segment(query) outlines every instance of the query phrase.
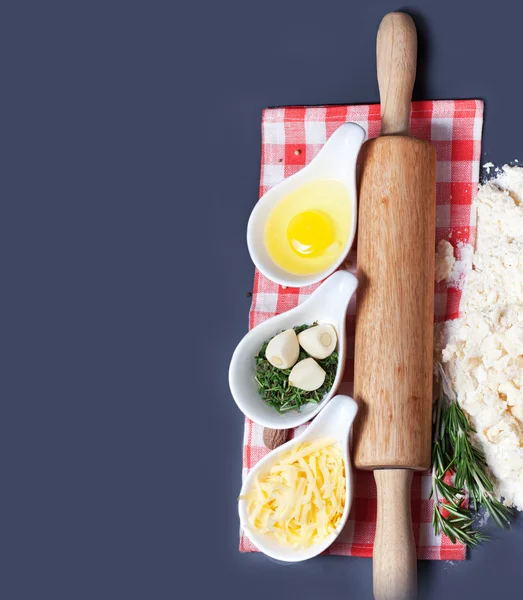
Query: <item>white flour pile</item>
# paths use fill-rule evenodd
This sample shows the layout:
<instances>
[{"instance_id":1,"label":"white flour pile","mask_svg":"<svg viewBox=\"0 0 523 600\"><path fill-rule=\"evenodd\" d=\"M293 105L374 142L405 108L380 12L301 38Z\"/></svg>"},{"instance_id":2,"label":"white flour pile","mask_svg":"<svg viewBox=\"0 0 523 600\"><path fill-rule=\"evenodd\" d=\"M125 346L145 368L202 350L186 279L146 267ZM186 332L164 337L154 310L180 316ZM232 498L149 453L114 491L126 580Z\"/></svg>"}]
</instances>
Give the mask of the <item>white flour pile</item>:
<instances>
[{"instance_id":1,"label":"white flour pile","mask_svg":"<svg viewBox=\"0 0 523 600\"><path fill-rule=\"evenodd\" d=\"M503 497L505 503L523 510L523 167L505 167L496 179L487 183L480 188L475 202L478 214L476 250L473 259L474 269L467 274L464 285L459 318L447 327L448 343L441 355L460 403L469 416L471 423L477 432L475 441L485 453L495 483L497 496Z\"/></svg>"}]
</instances>

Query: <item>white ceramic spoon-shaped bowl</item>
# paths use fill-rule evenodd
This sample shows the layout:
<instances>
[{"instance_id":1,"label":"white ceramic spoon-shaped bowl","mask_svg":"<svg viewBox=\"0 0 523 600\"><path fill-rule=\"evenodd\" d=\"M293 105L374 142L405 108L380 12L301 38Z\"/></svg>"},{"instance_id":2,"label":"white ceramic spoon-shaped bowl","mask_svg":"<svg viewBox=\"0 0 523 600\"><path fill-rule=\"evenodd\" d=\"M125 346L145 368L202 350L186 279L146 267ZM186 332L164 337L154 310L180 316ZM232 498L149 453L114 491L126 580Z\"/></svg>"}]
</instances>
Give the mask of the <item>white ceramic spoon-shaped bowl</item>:
<instances>
[{"instance_id":1,"label":"white ceramic spoon-shaped bowl","mask_svg":"<svg viewBox=\"0 0 523 600\"><path fill-rule=\"evenodd\" d=\"M302 287L323 280L338 268L350 250L356 233L357 215L356 163L359 151L365 138L365 130L355 123L345 123L338 128L313 160L303 169L279 183L262 196L253 209L248 223L247 234L247 242L250 255L255 265L266 277L279 284L292 287ZM310 275L294 275L284 270L275 263L267 251L265 244L265 226L270 213L276 204L285 196L306 184L317 180L331 178L339 180L346 186L350 196L352 221L350 235L338 260L323 271Z\"/></svg>"},{"instance_id":2,"label":"white ceramic spoon-shaped bowl","mask_svg":"<svg viewBox=\"0 0 523 600\"><path fill-rule=\"evenodd\" d=\"M346 334L345 323L348 304L358 285L356 277L347 271L341 270L332 275L325 281L299 306L265 321L250 331L239 343L232 357L229 370L229 384L234 400L242 412L251 420L265 427L276 429L287 429L296 427L307 422L322 410L336 392L342 379L346 358ZM259 394L258 385L255 379L255 358L263 344L281 331L304 324L312 324L317 321L334 325L338 338L338 364L334 383L331 389L318 404L308 403L301 407L300 411L291 411L280 413L273 407L266 404Z\"/></svg>"},{"instance_id":3,"label":"white ceramic spoon-shaped bowl","mask_svg":"<svg viewBox=\"0 0 523 600\"><path fill-rule=\"evenodd\" d=\"M297 549L284 545L269 535L259 533L252 528L248 520L246 500L239 500L239 513L241 525L245 533L252 543L262 552L275 559L288 562L295 562L309 559L319 554L328 548L336 539L346 523L352 502L353 492L353 483L351 465L349 453L349 433L358 409L356 402L350 397L343 395L339 395L334 397L330 403L325 409L301 435L274 450L260 460L250 472L244 481L241 492L242 496L250 490L255 477L261 474L275 462L281 454L287 451L297 444L306 441L310 442L323 438L334 438L342 450L346 476L346 494L344 510L343 514L335 532L323 541L313 545L309 548Z\"/></svg>"}]
</instances>

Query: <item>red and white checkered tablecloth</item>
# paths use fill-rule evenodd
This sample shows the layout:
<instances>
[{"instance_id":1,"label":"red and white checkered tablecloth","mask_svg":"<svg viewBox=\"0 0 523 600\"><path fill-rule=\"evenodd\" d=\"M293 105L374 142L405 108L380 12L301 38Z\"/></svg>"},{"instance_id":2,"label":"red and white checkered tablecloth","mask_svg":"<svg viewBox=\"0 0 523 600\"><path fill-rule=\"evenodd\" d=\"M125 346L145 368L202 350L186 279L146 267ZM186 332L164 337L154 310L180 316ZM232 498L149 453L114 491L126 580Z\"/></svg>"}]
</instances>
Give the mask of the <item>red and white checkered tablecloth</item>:
<instances>
[{"instance_id":1,"label":"red and white checkered tablecloth","mask_svg":"<svg viewBox=\"0 0 523 600\"><path fill-rule=\"evenodd\" d=\"M411 135L433 142L437 156L437 208L436 241L447 238L455 247L455 253L460 259L460 247L473 241L475 233L475 213L471 208L479 180L481 142L483 119L483 102L478 100L422 101L412 103ZM378 137L380 126L380 105L339 106L322 107L289 107L265 109L262 118L262 154L260 195L286 177L292 175L312 160L332 133L343 123L351 121L363 126L369 138ZM336 542L328 549L327 554L372 557L376 515L376 491L372 472L355 470L354 499L348 523ZM418 559L463 560L466 554L464 545L451 543L444 535L436 536L431 526L432 502L430 498L430 477L428 472L415 475L412 488L412 514ZM256 270L250 318L250 329L270 317L295 307L317 287L285 288L271 282ZM435 322L457 318L461 293L457 284L435 283ZM262 441L263 428L246 419L243 454L243 476L268 452ZM353 369L353 352L356 298L352 300L348 312L348 356L344 379L339 392L352 395ZM239 546L242 552L258 551L242 533ZM345 266L356 273L356 251L352 251ZM295 430L298 434L306 425Z\"/></svg>"}]
</instances>

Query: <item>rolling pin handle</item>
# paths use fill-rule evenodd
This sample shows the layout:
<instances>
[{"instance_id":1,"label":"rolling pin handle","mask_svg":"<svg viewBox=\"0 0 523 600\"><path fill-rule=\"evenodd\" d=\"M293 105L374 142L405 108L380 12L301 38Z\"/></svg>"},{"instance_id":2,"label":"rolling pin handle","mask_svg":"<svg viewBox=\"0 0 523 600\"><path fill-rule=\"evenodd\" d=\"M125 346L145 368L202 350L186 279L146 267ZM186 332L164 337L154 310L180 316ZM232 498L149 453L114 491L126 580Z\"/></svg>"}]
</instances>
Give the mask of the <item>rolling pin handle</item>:
<instances>
[{"instance_id":1,"label":"rolling pin handle","mask_svg":"<svg viewBox=\"0 0 523 600\"><path fill-rule=\"evenodd\" d=\"M417 35L415 26L411 17L405 13L395 12L386 15L381 22L377 36L377 70L381 109L381 135L408 135L409 131L411 103L412 95L416 74L417 48Z\"/></svg>"},{"instance_id":2,"label":"rolling pin handle","mask_svg":"<svg viewBox=\"0 0 523 600\"><path fill-rule=\"evenodd\" d=\"M414 600L417 596L416 551L412 527L410 506L411 500L411 486L413 471L405 469L385 470L375 470L374 474L377 487L377 515L376 532L373 555L373 587L375 600Z\"/></svg>"}]
</instances>

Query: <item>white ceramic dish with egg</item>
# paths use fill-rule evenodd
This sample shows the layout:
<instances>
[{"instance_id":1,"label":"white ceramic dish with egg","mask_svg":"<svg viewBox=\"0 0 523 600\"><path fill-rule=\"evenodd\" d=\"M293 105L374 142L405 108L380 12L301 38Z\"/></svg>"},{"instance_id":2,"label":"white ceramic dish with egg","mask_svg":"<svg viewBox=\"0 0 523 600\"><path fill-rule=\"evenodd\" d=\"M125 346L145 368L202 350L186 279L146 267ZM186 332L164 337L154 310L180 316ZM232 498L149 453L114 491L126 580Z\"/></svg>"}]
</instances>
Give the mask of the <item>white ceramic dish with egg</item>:
<instances>
[{"instance_id":1,"label":"white ceramic dish with egg","mask_svg":"<svg viewBox=\"0 0 523 600\"><path fill-rule=\"evenodd\" d=\"M329 277L300 305L284 313L268 319L247 333L238 345L232 357L229 370L229 384L234 400L242 412L251 420L265 427L276 429L290 429L306 423L323 409L335 393L341 382L346 359L346 333L345 324L348 305L358 285L357 278L346 270L340 270ZM336 330L338 341L337 347L338 357L338 364L334 383L331 389L319 403L308 403L301 407L300 411L291 411L280 413L273 407L266 404L259 394L258 385L255 379L255 358L263 344L281 331L304 324L311 325L316 322L332 324Z\"/></svg>"},{"instance_id":2,"label":"white ceramic dish with egg","mask_svg":"<svg viewBox=\"0 0 523 600\"><path fill-rule=\"evenodd\" d=\"M336 539L346 523L351 506L353 494L353 482L349 449L349 438L350 430L358 409L356 402L348 396L339 395L334 397L330 403L302 434L271 452L258 462L250 472L244 481L240 496L246 494L251 488L255 477L261 474L277 460L280 454L286 452L298 443L315 441L321 438L333 438L341 446L344 463L346 478L346 493L344 511L335 531L324 540L307 548L297 549L285 545L269 535L257 532L249 524L247 512L247 501L239 499L239 513L241 525L245 533L250 540L260 551L277 560L289 562L296 562L309 559L326 550Z\"/></svg>"},{"instance_id":3,"label":"white ceramic dish with egg","mask_svg":"<svg viewBox=\"0 0 523 600\"><path fill-rule=\"evenodd\" d=\"M315 158L306 166L298 172L279 183L262 196L255 206L249 219L247 230L247 242L250 255L258 270L271 280L281 285L292 287L302 287L323 280L338 268L350 250L355 237L357 222L357 205L356 164L359 151L366 135L364 129L354 123L345 123L336 130ZM351 228L349 236L337 260L322 271L309 275L295 275L281 268L271 257L265 245L265 226L272 209L286 196L305 185L323 179L335 179L344 184L348 191L351 204Z\"/></svg>"}]
</instances>

